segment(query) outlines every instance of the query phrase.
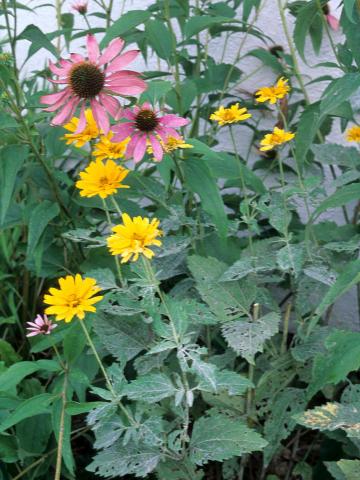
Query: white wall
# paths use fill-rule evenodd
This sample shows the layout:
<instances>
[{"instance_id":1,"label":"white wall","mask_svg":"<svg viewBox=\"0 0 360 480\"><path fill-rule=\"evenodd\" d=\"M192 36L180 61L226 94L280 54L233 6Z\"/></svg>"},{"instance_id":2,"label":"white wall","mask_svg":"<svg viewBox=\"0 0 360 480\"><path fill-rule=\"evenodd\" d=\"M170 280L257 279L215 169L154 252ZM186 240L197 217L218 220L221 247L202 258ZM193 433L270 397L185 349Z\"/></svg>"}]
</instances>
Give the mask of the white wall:
<instances>
[{"instance_id":1,"label":"white wall","mask_svg":"<svg viewBox=\"0 0 360 480\"><path fill-rule=\"evenodd\" d=\"M275 44L282 45L288 53L287 41L283 31L277 6L277 0L263 0L263 5L256 25L272 38ZM311 45L307 45L307 65L299 59L300 67L306 81L327 74L336 75L340 70L315 67L317 63L333 61L334 57L328 38L324 38L320 53L317 57L313 51ZM51 7L35 8L46 2L42 0L35 0L28 4L35 9L33 13L20 10L18 32L22 31L27 25L33 23L46 33L56 30L55 10ZM345 328L351 326L358 329L359 325L355 289L343 297L334 308L332 316L334 323ZM253 93L259 87L274 82L275 76L271 70L264 67L248 80L241 84L240 88ZM41 50L25 64L24 72L36 70L46 62L48 52ZM233 63L240 42L243 34L233 36L223 60L228 63ZM241 60L239 66L246 76L262 64L251 56ZM143 9L152 4L152 0L125 0L125 11L133 9ZM242 129L238 137L239 152L245 153L249 143L249 131L244 127L238 127ZM210 42L209 53L219 60L223 47L223 39L216 38ZM311 100L318 99L326 86L326 82L320 82L309 86L308 90ZM244 52L263 46L262 42L254 36L249 36L243 48ZM19 65L25 60L29 42L23 41L19 44L17 55ZM331 136L331 143L343 143L343 135L336 126ZM342 215L340 211L327 212L326 217L342 223ZM225 130L220 137L220 147L230 146L230 140ZM340 12L337 8L341 0L332 0L329 4L334 15L339 17ZM81 16L76 13L75 28L82 29L87 27ZM114 0L114 18L118 18L123 1ZM94 27L103 25L103 20L96 17L89 16L90 24ZM270 116L260 124L270 128L274 123L274 117ZM93 0L89 0L89 14L98 11L98 7ZM72 1L66 0L63 7L63 12L73 12L71 9ZM148 69L157 69L157 61L155 57L149 60ZM342 32L331 32L336 43L341 40ZM73 50L82 48L84 40L78 40L73 46ZM292 31L294 21L293 17L288 13L287 18ZM141 60L134 64L134 69L142 70L143 64ZM252 159L257 158L255 149L252 153Z\"/></svg>"}]
</instances>

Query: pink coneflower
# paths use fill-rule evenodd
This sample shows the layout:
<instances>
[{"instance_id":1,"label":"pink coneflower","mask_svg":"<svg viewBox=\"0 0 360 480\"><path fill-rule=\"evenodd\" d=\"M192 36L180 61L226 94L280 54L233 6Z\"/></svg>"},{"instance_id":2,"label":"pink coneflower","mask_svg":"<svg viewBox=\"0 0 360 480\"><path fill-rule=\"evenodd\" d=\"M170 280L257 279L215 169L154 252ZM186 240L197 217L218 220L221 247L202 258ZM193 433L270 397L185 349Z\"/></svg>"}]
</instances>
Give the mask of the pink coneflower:
<instances>
[{"instance_id":1,"label":"pink coneflower","mask_svg":"<svg viewBox=\"0 0 360 480\"><path fill-rule=\"evenodd\" d=\"M141 107L136 106L132 109L126 109L122 112L122 116L130 121L118 124L112 127L114 134L113 141L119 142L130 136L131 139L127 146L126 153L127 158L134 158L135 163L139 162L143 157L150 142L154 156L157 161L161 161L164 153L163 148L159 140L159 137L164 143L170 137L181 138L174 128L178 128L187 124L189 121L174 114L169 114L161 115L160 111L154 110L150 104L146 102Z\"/></svg>"},{"instance_id":2,"label":"pink coneflower","mask_svg":"<svg viewBox=\"0 0 360 480\"><path fill-rule=\"evenodd\" d=\"M44 314L43 317L41 315L37 315L36 319L32 322L27 322L27 326L28 324L30 326L25 328L27 329L29 333L25 336L30 337L38 335L50 334L53 329L57 327L57 325L52 323L52 321L48 319L47 315Z\"/></svg>"},{"instance_id":3,"label":"pink coneflower","mask_svg":"<svg viewBox=\"0 0 360 480\"><path fill-rule=\"evenodd\" d=\"M82 15L84 15L87 13L88 7L88 2L86 1L76 1L78 2L74 2L71 6L72 9L76 11Z\"/></svg>"},{"instance_id":4,"label":"pink coneflower","mask_svg":"<svg viewBox=\"0 0 360 480\"><path fill-rule=\"evenodd\" d=\"M107 135L110 127L108 113L115 118L120 113L120 106L118 100L112 95L136 95L142 93L147 87L146 83L140 78L138 72L123 69L135 59L139 52L138 50L132 50L120 55L124 45L124 39L114 39L101 55L98 44L93 35L89 34L87 38L87 51L88 55L85 59L81 54L71 54L69 60L59 59L59 66L50 62L49 69L60 78L51 82L67 86L59 92L43 96L41 102L50 106L44 109L51 112L61 109L52 121L53 125L62 125L69 121L72 117L77 106L81 106L79 123L77 133L81 132L86 126L85 108L88 102L98 127Z\"/></svg>"}]
</instances>

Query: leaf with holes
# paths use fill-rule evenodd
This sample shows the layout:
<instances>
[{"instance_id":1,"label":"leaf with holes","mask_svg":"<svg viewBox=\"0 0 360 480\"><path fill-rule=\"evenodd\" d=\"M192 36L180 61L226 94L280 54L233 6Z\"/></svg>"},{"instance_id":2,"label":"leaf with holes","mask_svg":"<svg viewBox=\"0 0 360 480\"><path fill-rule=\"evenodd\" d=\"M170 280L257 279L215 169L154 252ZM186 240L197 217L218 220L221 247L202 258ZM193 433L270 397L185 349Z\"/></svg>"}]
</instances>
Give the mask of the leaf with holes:
<instances>
[{"instance_id":1,"label":"leaf with holes","mask_svg":"<svg viewBox=\"0 0 360 480\"><path fill-rule=\"evenodd\" d=\"M266 340L270 339L273 335L277 333L280 320L279 314L273 312L264 316L253 322L243 321L242 320L225 323L222 328L222 334L231 348L239 355L245 358L248 362L253 364L255 354L263 351L263 346Z\"/></svg>"}]
</instances>

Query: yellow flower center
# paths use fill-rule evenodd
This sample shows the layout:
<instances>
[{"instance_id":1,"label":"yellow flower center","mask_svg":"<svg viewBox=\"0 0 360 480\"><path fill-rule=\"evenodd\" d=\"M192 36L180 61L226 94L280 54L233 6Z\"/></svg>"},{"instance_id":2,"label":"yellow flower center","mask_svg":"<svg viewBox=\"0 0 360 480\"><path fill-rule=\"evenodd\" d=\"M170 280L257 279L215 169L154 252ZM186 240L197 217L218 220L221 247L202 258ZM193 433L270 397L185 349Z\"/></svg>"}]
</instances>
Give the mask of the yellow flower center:
<instances>
[{"instance_id":1,"label":"yellow flower center","mask_svg":"<svg viewBox=\"0 0 360 480\"><path fill-rule=\"evenodd\" d=\"M79 306L81 302L81 299L75 294L70 294L67 299L68 303L68 306L71 308L75 308Z\"/></svg>"}]
</instances>

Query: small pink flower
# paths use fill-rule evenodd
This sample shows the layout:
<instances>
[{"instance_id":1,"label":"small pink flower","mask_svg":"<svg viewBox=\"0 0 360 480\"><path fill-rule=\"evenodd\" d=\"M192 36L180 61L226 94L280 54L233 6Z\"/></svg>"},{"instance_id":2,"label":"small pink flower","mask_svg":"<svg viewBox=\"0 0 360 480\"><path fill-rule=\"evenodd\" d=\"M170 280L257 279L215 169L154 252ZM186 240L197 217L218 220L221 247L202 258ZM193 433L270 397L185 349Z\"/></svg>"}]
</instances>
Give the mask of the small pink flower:
<instances>
[{"instance_id":1,"label":"small pink flower","mask_svg":"<svg viewBox=\"0 0 360 480\"><path fill-rule=\"evenodd\" d=\"M86 1L76 1L78 2L74 2L71 6L72 9L83 15L84 15L87 13L88 7L88 2Z\"/></svg>"},{"instance_id":2,"label":"small pink flower","mask_svg":"<svg viewBox=\"0 0 360 480\"><path fill-rule=\"evenodd\" d=\"M328 24L334 31L338 31L339 29L339 20L331 14L329 13L330 14L326 14L325 17Z\"/></svg>"},{"instance_id":3,"label":"small pink flower","mask_svg":"<svg viewBox=\"0 0 360 480\"><path fill-rule=\"evenodd\" d=\"M57 325L52 323L52 321L48 319L47 315L45 314L44 313L43 318L41 315L37 315L36 319L32 322L27 322L27 325L29 325L26 329L29 333L25 336L30 337L38 335L50 334L53 329L57 327Z\"/></svg>"},{"instance_id":4,"label":"small pink flower","mask_svg":"<svg viewBox=\"0 0 360 480\"><path fill-rule=\"evenodd\" d=\"M126 153L127 158L134 158L135 163L138 163L143 157L150 142L156 160L161 161L164 153L163 148L159 140L159 138L165 143L169 136L180 138L180 136L175 129L188 124L188 120L173 114L167 114L163 115L160 111L154 110L147 101L141 106L136 106L132 109L125 109L122 113L122 117L129 120L111 127L114 134L113 141L119 142L130 136L131 139L127 146Z\"/></svg>"},{"instance_id":5,"label":"small pink flower","mask_svg":"<svg viewBox=\"0 0 360 480\"><path fill-rule=\"evenodd\" d=\"M110 128L108 114L115 118L119 115L120 105L114 95L124 96L141 94L147 87L145 81L139 78L139 73L123 69L139 55L139 50L131 50L121 54L125 41L119 38L113 40L101 55L96 38L90 33L87 37L87 57L77 54L71 54L69 59L60 59L57 65L50 62L49 68L59 79L50 81L57 84L65 85L64 89L58 92L41 97L41 103L49 105L45 110L50 112L59 111L52 121L52 125L63 125L71 119L77 107L81 106L79 123L76 133L83 131L86 125L85 107L89 103L95 120L98 126L106 135Z\"/></svg>"}]
</instances>

